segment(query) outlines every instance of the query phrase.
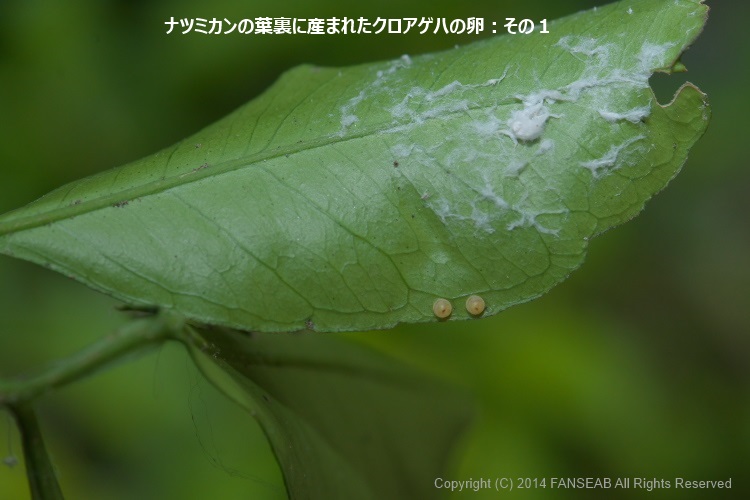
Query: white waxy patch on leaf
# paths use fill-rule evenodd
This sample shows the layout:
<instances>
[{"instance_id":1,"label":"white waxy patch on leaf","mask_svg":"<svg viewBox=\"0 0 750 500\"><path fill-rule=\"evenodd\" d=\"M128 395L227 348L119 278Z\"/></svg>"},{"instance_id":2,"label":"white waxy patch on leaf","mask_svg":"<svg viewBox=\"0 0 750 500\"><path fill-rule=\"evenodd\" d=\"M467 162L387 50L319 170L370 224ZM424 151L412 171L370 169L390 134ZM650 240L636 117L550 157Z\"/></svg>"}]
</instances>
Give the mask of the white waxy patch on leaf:
<instances>
[{"instance_id":1,"label":"white waxy patch on leaf","mask_svg":"<svg viewBox=\"0 0 750 500\"><path fill-rule=\"evenodd\" d=\"M580 54L589 57L597 57L601 66L603 66L609 61L610 47L602 44L596 39L590 37L582 36L566 35L559 39L556 45L566 50L574 55Z\"/></svg>"},{"instance_id":2,"label":"white waxy patch on leaf","mask_svg":"<svg viewBox=\"0 0 750 500\"><path fill-rule=\"evenodd\" d=\"M610 122L624 121L628 121L632 123L637 123L641 122L650 115L652 106L648 105L640 107L636 108L620 113L604 110L600 110L599 113L601 117Z\"/></svg>"},{"instance_id":3,"label":"white waxy patch on leaf","mask_svg":"<svg viewBox=\"0 0 750 500\"><path fill-rule=\"evenodd\" d=\"M591 171L592 175L596 178L600 177L604 173L620 167L619 160L622 152L627 148L634 143L645 139L645 136L640 135L629 139L621 144L612 146L605 155L599 158L579 163L581 166Z\"/></svg>"},{"instance_id":4,"label":"white waxy patch on leaf","mask_svg":"<svg viewBox=\"0 0 750 500\"><path fill-rule=\"evenodd\" d=\"M553 150L554 146L554 141L551 139L546 139L540 142L538 149L534 153L535 156L539 156L547 153Z\"/></svg>"},{"instance_id":5,"label":"white waxy patch on leaf","mask_svg":"<svg viewBox=\"0 0 750 500\"><path fill-rule=\"evenodd\" d=\"M519 160L514 158L505 170L505 175L511 177L516 176L528 166L528 161Z\"/></svg>"},{"instance_id":6,"label":"white waxy patch on leaf","mask_svg":"<svg viewBox=\"0 0 750 500\"><path fill-rule=\"evenodd\" d=\"M546 123L550 116L549 109L542 103L540 102L527 107L522 110L513 111L511 117L507 123L509 131L508 135L515 140L528 141L532 141L537 139L542 135Z\"/></svg>"}]
</instances>

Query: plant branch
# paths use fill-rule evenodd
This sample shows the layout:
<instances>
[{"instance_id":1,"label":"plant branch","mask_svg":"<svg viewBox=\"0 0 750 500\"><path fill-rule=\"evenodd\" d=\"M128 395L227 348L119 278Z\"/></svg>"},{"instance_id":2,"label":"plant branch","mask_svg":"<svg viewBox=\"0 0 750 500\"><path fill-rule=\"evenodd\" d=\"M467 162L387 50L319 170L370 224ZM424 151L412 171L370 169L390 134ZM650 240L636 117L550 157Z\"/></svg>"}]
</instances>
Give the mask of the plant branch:
<instances>
[{"instance_id":1,"label":"plant branch","mask_svg":"<svg viewBox=\"0 0 750 500\"><path fill-rule=\"evenodd\" d=\"M36 375L8 380L0 380L0 406L17 406L30 401L44 393L90 375L114 362L145 348L160 343L178 333L182 326L182 320L170 314L161 313L158 315L135 320L129 323L83 350L65 359L57 361Z\"/></svg>"},{"instance_id":2,"label":"plant branch","mask_svg":"<svg viewBox=\"0 0 750 500\"><path fill-rule=\"evenodd\" d=\"M56 477L53 465L46 450L39 425L33 408L26 404L17 404L9 408L15 419L19 428L23 444L23 448L30 491L33 500L63 500L63 495Z\"/></svg>"}]
</instances>

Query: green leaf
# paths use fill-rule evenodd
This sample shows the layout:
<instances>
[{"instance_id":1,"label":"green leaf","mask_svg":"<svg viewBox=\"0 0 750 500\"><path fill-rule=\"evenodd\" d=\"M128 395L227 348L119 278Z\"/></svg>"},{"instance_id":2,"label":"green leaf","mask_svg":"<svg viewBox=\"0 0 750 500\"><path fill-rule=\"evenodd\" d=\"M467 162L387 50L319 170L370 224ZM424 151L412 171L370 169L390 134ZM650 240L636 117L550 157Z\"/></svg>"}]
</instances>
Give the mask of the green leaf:
<instances>
[{"instance_id":1,"label":"green leaf","mask_svg":"<svg viewBox=\"0 0 750 500\"><path fill-rule=\"evenodd\" d=\"M289 495L292 499L313 498L436 498L440 492L433 482L444 473L450 450L469 419L467 400L462 394L364 348L332 336L308 334L287 335L247 334L216 328L196 333L188 346L195 361L208 379L257 419L267 435L282 469Z\"/></svg>"},{"instance_id":2,"label":"green leaf","mask_svg":"<svg viewBox=\"0 0 750 500\"><path fill-rule=\"evenodd\" d=\"M484 297L487 316L545 293L582 263L589 238L636 215L651 196L663 188L685 162L689 148L704 132L710 112L704 95L692 85L681 88L671 105L660 107L647 84L652 71L682 69L676 60L702 29L708 9L696 0L631 0L574 15L548 24L549 34L501 36L442 53L339 69L302 66L287 72L268 92L201 132L150 157L71 184L0 219L0 251L48 266L130 303L176 309L194 320L259 331L336 331L387 328L399 322L436 321L431 306L438 296L453 301L453 319L469 319L463 301L473 293Z\"/></svg>"}]
</instances>

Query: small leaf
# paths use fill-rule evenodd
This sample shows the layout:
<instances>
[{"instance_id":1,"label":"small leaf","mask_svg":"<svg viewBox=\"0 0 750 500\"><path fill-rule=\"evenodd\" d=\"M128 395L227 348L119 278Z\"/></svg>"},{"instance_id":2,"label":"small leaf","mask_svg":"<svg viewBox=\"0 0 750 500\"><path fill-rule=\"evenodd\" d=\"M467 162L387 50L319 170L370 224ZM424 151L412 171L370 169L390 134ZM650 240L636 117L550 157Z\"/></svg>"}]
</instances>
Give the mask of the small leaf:
<instances>
[{"instance_id":1,"label":"small leaf","mask_svg":"<svg viewBox=\"0 0 750 500\"><path fill-rule=\"evenodd\" d=\"M467 400L463 395L391 360L336 337L307 334L297 335L247 334L221 329L205 329L188 346L197 364L209 380L253 415L262 426L280 463L290 497L294 499L311 498L436 498L441 491L434 487L435 478L445 473L447 459L458 435L468 423L469 415Z\"/></svg>"},{"instance_id":2,"label":"small leaf","mask_svg":"<svg viewBox=\"0 0 750 500\"><path fill-rule=\"evenodd\" d=\"M192 137L147 158L64 187L22 209L0 218L0 252L43 264L135 305L172 308L197 321L259 331L336 331L387 328L399 322L437 321L432 306L439 297L452 302L451 320L473 318L463 305L471 294L484 299L486 316L543 294L581 264L590 237L630 219L679 171L691 146L704 132L710 112L704 95L691 84L682 88L668 107L658 105L647 83L652 72L684 69L676 60L702 29L708 9L697 0L631 0L574 15L549 24L549 33L498 37L442 53L339 69L303 66L290 71L263 95Z\"/></svg>"}]
</instances>

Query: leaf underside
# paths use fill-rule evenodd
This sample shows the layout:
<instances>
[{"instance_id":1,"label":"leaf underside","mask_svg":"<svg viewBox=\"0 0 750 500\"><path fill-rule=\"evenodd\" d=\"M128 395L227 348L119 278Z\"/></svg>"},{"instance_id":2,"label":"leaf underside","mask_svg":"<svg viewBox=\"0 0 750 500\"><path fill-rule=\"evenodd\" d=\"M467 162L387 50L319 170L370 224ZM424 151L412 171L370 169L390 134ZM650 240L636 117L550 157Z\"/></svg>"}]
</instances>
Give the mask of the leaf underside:
<instances>
[{"instance_id":1,"label":"leaf underside","mask_svg":"<svg viewBox=\"0 0 750 500\"><path fill-rule=\"evenodd\" d=\"M258 331L339 331L387 328L401 322L436 321L431 306L438 296L453 301L452 319L470 319L462 303L472 293L484 297L487 316L543 294L581 264L589 238L636 215L648 199L673 179L708 123L709 111L705 96L692 85L683 86L668 107L658 105L647 83L652 72L679 69L678 57L703 29L707 8L696 0L632 0L573 15L549 24L549 34L502 36L441 53L340 69L302 66L288 72L267 92L201 132L149 157L63 187L25 207L0 218L0 252L45 265L132 304L175 309L196 321Z\"/></svg>"},{"instance_id":2,"label":"leaf underside","mask_svg":"<svg viewBox=\"0 0 750 500\"><path fill-rule=\"evenodd\" d=\"M470 406L462 393L341 338L311 334L284 335L258 334L249 335L210 327L196 334L188 346L196 363L210 381L254 416L262 426L280 463L290 499L342 498L373 499L437 498L441 492L434 487L435 478L446 472L446 462L458 436L470 420Z\"/></svg>"}]
</instances>

